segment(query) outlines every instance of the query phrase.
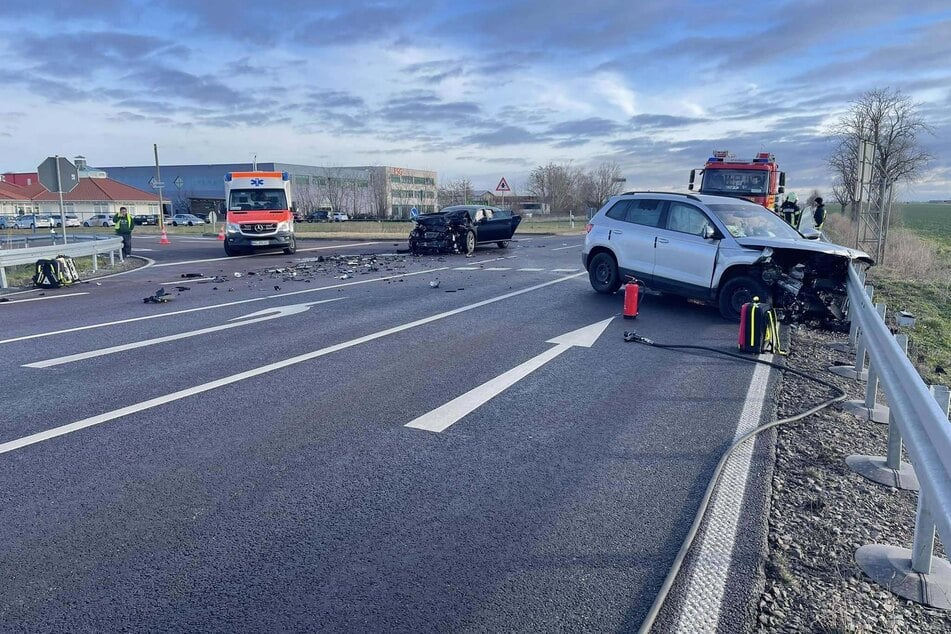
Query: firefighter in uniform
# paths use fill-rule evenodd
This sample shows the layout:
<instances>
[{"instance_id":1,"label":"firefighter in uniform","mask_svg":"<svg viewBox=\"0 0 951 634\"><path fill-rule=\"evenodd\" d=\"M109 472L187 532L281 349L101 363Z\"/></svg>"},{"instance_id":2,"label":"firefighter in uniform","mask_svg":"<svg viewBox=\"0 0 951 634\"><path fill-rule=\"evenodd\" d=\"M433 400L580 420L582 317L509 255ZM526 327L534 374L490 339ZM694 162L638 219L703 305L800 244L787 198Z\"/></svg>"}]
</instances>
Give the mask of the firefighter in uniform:
<instances>
[{"instance_id":1,"label":"firefighter in uniform","mask_svg":"<svg viewBox=\"0 0 951 634\"><path fill-rule=\"evenodd\" d=\"M798 229L799 220L801 219L801 209L797 201L797 196L794 192L790 192L786 197L780 208L780 210L783 215L784 220L792 227Z\"/></svg>"}]
</instances>

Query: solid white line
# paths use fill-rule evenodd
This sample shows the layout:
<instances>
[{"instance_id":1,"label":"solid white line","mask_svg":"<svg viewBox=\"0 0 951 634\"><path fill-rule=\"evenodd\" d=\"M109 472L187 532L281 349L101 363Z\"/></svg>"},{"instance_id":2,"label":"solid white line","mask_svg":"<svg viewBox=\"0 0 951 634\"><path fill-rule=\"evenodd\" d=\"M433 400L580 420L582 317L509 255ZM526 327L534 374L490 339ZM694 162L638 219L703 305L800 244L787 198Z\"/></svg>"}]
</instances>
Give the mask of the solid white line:
<instances>
[{"instance_id":1,"label":"solid white line","mask_svg":"<svg viewBox=\"0 0 951 634\"><path fill-rule=\"evenodd\" d=\"M489 271L507 271L511 270L511 267L487 267L482 270Z\"/></svg>"},{"instance_id":2,"label":"solid white line","mask_svg":"<svg viewBox=\"0 0 951 634\"><path fill-rule=\"evenodd\" d=\"M136 250L138 252L151 252L155 251L155 249L147 248L141 248L137 247Z\"/></svg>"},{"instance_id":3,"label":"solid white line","mask_svg":"<svg viewBox=\"0 0 951 634\"><path fill-rule=\"evenodd\" d=\"M0 303L0 305L41 301L60 298L86 295L90 294L87 292L79 292L77 293L73 293L57 295L39 297L15 300L11 300Z\"/></svg>"},{"instance_id":4,"label":"solid white line","mask_svg":"<svg viewBox=\"0 0 951 634\"><path fill-rule=\"evenodd\" d=\"M737 528L744 498L755 441L751 439L735 450L726 464L711 507L702 541L695 545L696 560L690 571L683 603L675 631L682 634L713 633L717 631L727 578L737 537ZM757 363L752 376L746 400L735 432L734 441L759 425L766 396L770 367ZM773 355L762 355L768 361Z\"/></svg>"},{"instance_id":5,"label":"solid white line","mask_svg":"<svg viewBox=\"0 0 951 634\"><path fill-rule=\"evenodd\" d=\"M480 267L474 266L464 266L462 267L454 267L453 270L464 271L480 270Z\"/></svg>"},{"instance_id":6,"label":"solid white line","mask_svg":"<svg viewBox=\"0 0 951 634\"><path fill-rule=\"evenodd\" d=\"M581 245L572 245L568 246L565 246L551 249L551 251L556 251L575 248L580 248Z\"/></svg>"},{"instance_id":7,"label":"solid white line","mask_svg":"<svg viewBox=\"0 0 951 634\"><path fill-rule=\"evenodd\" d=\"M545 270L542 268L521 268L516 270L523 272L539 272Z\"/></svg>"},{"instance_id":8,"label":"solid white line","mask_svg":"<svg viewBox=\"0 0 951 634\"><path fill-rule=\"evenodd\" d=\"M218 261L235 260L258 257L265 255L273 255L273 253L256 253L240 256L228 256L222 257L164 263L153 265L156 267L167 267L201 263ZM328 246L303 248L297 249L297 253L307 252L320 250L335 249L382 244L382 242L375 241L373 242L356 243Z\"/></svg>"},{"instance_id":9,"label":"solid white line","mask_svg":"<svg viewBox=\"0 0 951 634\"><path fill-rule=\"evenodd\" d=\"M392 275L378 278L371 278L298 291L282 293L213 305L124 319L48 332L11 338L0 341L0 345L9 343L98 328L133 322L162 318L177 315L197 312L296 295L352 286L374 282L432 273L448 269L448 267L443 267L410 273Z\"/></svg>"},{"instance_id":10,"label":"solid white line","mask_svg":"<svg viewBox=\"0 0 951 634\"><path fill-rule=\"evenodd\" d=\"M573 346L563 344L555 346L464 394L421 416L406 424L407 427L434 432L441 432L516 383L560 355Z\"/></svg>"},{"instance_id":11,"label":"solid white line","mask_svg":"<svg viewBox=\"0 0 951 634\"><path fill-rule=\"evenodd\" d=\"M572 279L577 275L563 277L424 318L354 339L226 377L101 414L0 444L0 453L4 453L129 415L235 383L317 358L371 341L430 323Z\"/></svg>"},{"instance_id":12,"label":"solid white line","mask_svg":"<svg viewBox=\"0 0 951 634\"><path fill-rule=\"evenodd\" d=\"M562 268L560 269L552 269L552 272L559 272L564 273L571 272L575 272L579 269L575 268Z\"/></svg>"},{"instance_id":13,"label":"solid white line","mask_svg":"<svg viewBox=\"0 0 951 634\"><path fill-rule=\"evenodd\" d=\"M275 312L270 315L237 321L187 332L134 342L86 352L25 364L21 367L36 368L46 368L88 359L178 340L230 329L282 317L288 315ZM345 298L339 297L308 303L314 305L338 301Z\"/></svg>"}]
</instances>

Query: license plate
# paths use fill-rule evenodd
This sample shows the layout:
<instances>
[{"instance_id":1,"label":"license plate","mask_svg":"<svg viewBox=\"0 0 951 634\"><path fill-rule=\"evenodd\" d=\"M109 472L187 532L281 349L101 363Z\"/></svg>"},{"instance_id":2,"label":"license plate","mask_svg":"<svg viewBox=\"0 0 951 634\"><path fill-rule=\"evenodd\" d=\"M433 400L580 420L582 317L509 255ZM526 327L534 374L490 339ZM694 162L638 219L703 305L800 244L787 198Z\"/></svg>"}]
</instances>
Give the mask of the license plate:
<instances>
[{"instance_id":1,"label":"license plate","mask_svg":"<svg viewBox=\"0 0 951 634\"><path fill-rule=\"evenodd\" d=\"M266 240L252 240L251 242L251 246L266 246L270 243Z\"/></svg>"}]
</instances>

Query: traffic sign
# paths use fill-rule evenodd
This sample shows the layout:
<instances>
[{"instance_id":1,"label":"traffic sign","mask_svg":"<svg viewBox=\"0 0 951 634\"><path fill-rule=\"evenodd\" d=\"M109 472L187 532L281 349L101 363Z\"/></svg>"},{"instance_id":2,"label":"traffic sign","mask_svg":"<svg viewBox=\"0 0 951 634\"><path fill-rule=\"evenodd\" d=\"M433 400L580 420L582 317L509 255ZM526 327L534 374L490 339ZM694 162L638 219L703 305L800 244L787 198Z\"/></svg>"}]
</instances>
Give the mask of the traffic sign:
<instances>
[{"instance_id":1,"label":"traffic sign","mask_svg":"<svg viewBox=\"0 0 951 634\"><path fill-rule=\"evenodd\" d=\"M39 182L50 192L70 193L79 183L78 170L66 157L49 157L40 164L37 169Z\"/></svg>"},{"instance_id":2,"label":"traffic sign","mask_svg":"<svg viewBox=\"0 0 951 634\"><path fill-rule=\"evenodd\" d=\"M184 180L179 175L173 182L178 189L182 189L182 188L184 184Z\"/></svg>"},{"instance_id":3,"label":"traffic sign","mask_svg":"<svg viewBox=\"0 0 951 634\"><path fill-rule=\"evenodd\" d=\"M412 219L418 218L419 214L419 210L415 207L412 207L410 211L411 218L414 218Z\"/></svg>"},{"instance_id":4,"label":"traffic sign","mask_svg":"<svg viewBox=\"0 0 951 634\"><path fill-rule=\"evenodd\" d=\"M505 178L503 176L499 182L496 188L496 192L510 192L511 190Z\"/></svg>"}]
</instances>

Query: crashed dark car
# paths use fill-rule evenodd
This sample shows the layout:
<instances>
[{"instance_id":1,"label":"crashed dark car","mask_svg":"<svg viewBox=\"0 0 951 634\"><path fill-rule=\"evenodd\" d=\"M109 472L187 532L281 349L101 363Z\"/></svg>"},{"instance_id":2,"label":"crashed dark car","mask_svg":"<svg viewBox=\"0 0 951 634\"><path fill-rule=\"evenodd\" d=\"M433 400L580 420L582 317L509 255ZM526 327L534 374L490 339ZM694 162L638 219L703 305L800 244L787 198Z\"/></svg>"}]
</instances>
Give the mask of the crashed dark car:
<instances>
[{"instance_id":1,"label":"crashed dark car","mask_svg":"<svg viewBox=\"0 0 951 634\"><path fill-rule=\"evenodd\" d=\"M807 239L770 211L754 203L718 196L652 192L631 192L613 198L589 221L582 260L593 288L600 293L615 293L624 281L633 277L651 289L717 303L722 316L737 321L742 305L755 297L776 307L784 321L833 321L842 319L847 300L846 285L849 263L869 267L873 260L863 252L823 241Z\"/></svg>"},{"instance_id":2,"label":"crashed dark car","mask_svg":"<svg viewBox=\"0 0 951 634\"><path fill-rule=\"evenodd\" d=\"M473 253L477 244L495 243L500 248L506 248L521 220L521 216L515 215L510 211L496 207L474 205L458 205L444 208L438 212L421 215L415 219L416 225L409 235L409 250L414 255L428 254L459 253L469 254Z\"/></svg>"}]
</instances>

